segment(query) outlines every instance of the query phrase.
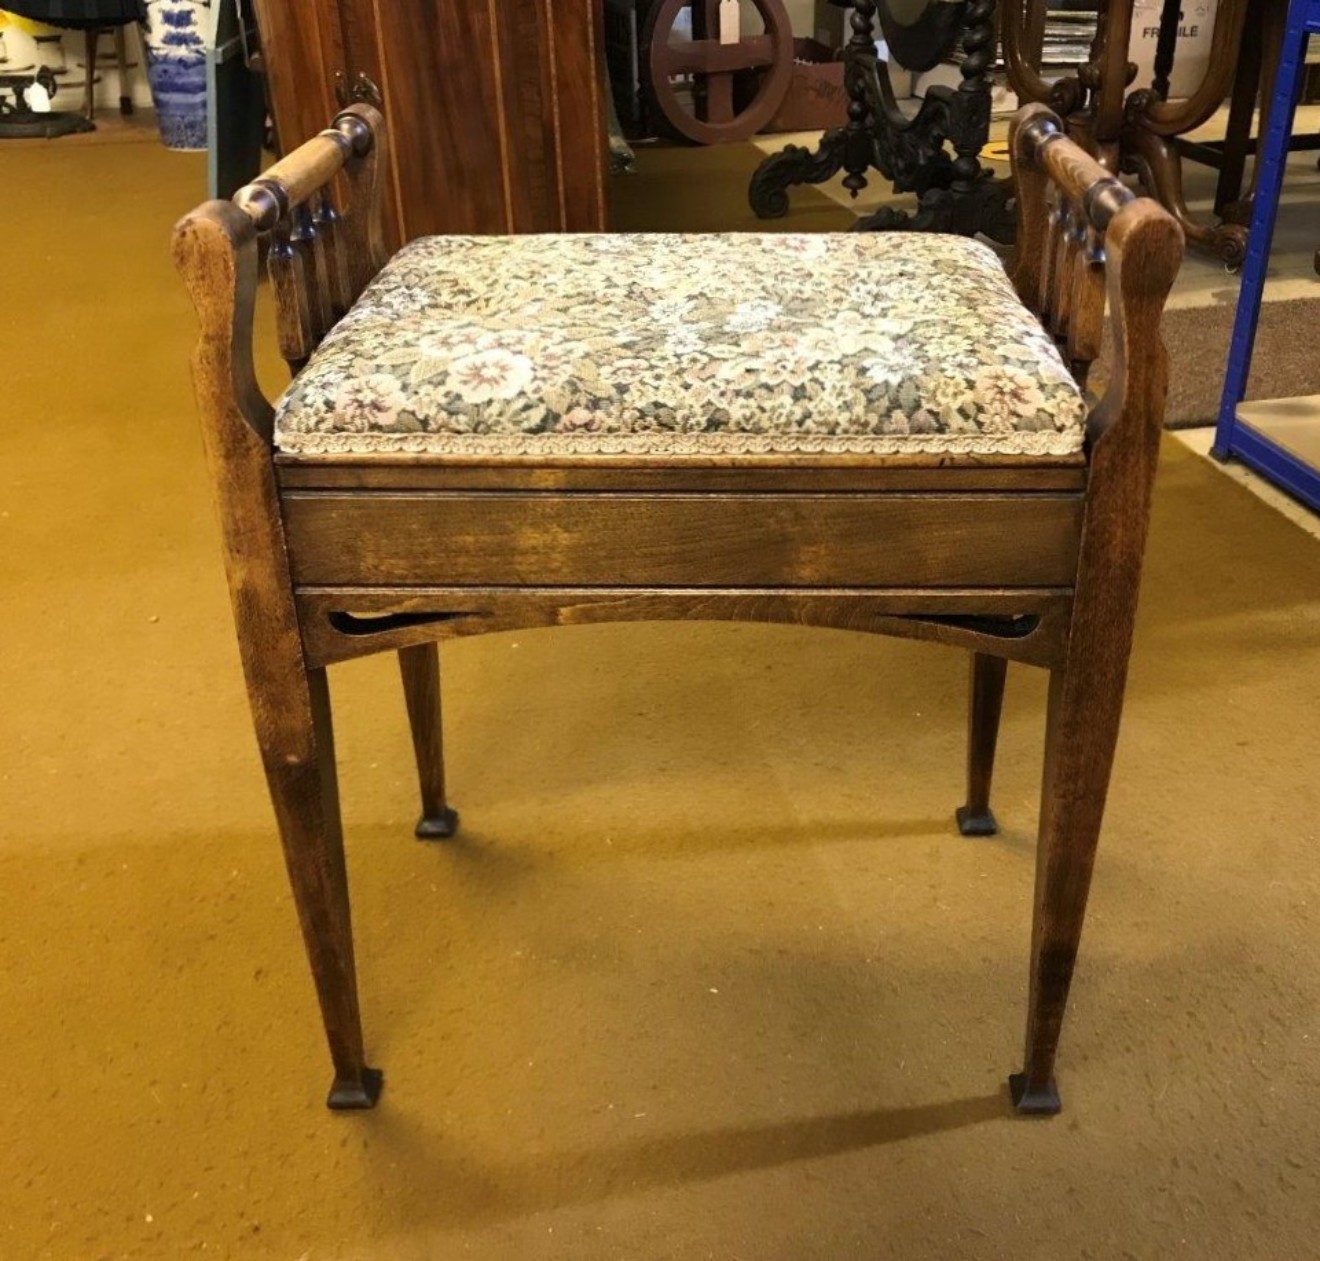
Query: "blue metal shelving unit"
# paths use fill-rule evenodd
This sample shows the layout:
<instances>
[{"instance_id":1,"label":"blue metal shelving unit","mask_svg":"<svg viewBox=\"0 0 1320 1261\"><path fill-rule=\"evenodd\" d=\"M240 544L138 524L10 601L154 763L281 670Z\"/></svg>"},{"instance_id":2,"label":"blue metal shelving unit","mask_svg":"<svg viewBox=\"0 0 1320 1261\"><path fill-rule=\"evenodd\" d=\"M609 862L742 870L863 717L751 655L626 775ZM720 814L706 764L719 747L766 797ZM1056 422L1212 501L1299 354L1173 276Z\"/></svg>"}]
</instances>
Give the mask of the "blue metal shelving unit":
<instances>
[{"instance_id":1,"label":"blue metal shelving unit","mask_svg":"<svg viewBox=\"0 0 1320 1261\"><path fill-rule=\"evenodd\" d=\"M1320 512L1320 470L1251 423L1252 406L1243 404L1250 368L1291 134L1302 83L1307 42L1310 34L1320 34L1320 0L1291 0L1268 128L1258 152L1260 166L1247 251L1213 453L1220 459L1235 457L1312 508ZM1320 395L1312 399L1287 400L1287 407L1320 430ZM1320 348L1320 338L1311 332L1309 340Z\"/></svg>"}]
</instances>

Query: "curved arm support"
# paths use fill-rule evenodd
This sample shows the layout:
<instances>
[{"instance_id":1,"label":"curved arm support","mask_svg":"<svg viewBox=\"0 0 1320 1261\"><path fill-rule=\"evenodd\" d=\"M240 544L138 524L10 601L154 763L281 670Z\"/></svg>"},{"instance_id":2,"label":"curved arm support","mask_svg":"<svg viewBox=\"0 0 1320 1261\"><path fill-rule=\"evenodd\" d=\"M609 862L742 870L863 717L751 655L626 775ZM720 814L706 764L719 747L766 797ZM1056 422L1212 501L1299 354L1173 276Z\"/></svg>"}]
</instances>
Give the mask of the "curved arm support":
<instances>
[{"instance_id":1,"label":"curved arm support","mask_svg":"<svg viewBox=\"0 0 1320 1261\"><path fill-rule=\"evenodd\" d=\"M1041 76L1038 67L1040 49L1024 47L1024 41L1029 31L1034 37L1041 0L1003 0L1001 7L1001 35L1002 49L1010 84L1019 97L1036 102L1050 101L1055 86Z\"/></svg>"},{"instance_id":2,"label":"curved arm support","mask_svg":"<svg viewBox=\"0 0 1320 1261\"><path fill-rule=\"evenodd\" d=\"M1162 309L1182 259L1183 233L1174 217L1151 199L1140 198L1064 134L1060 119L1044 106L1035 105L1018 112L1011 125L1010 138L1018 196L1019 233L1012 277L1020 296L1066 346L1080 376L1099 350L1099 333L1107 304L1115 352L1108 389L1088 420L1088 441L1094 454L1115 443L1109 434L1132 433L1115 444L1149 446L1153 456L1162 423L1167 385L1166 356L1159 336Z\"/></svg>"},{"instance_id":3,"label":"curved arm support","mask_svg":"<svg viewBox=\"0 0 1320 1261\"><path fill-rule=\"evenodd\" d=\"M253 319L258 278L257 229L250 215L230 201L209 201L180 220L173 231L173 257L200 319L200 335L192 360L194 387L208 443L224 447L254 437L268 450L272 439L273 409L257 383L253 358Z\"/></svg>"},{"instance_id":4,"label":"curved arm support","mask_svg":"<svg viewBox=\"0 0 1320 1261\"><path fill-rule=\"evenodd\" d=\"M1162 312L1179 267L1184 249L1184 236L1176 220L1152 200L1142 198L1123 206L1114 216L1105 235L1107 263L1107 295L1113 344L1113 361L1108 389L1088 421L1088 437L1095 460L1132 458L1108 453L1107 448L1142 447L1152 472L1163 424L1168 386L1168 358L1160 332Z\"/></svg>"},{"instance_id":5,"label":"curved arm support","mask_svg":"<svg viewBox=\"0 0 1320 1261\"><path fill-rule=\"evenodd\" d=\"M1163 136L1178 135L1203 125L1222 104L1229 91L1237 65L1237 53L1244 38L1262 38L1258 27L1249 31L1245 28L1249 0L1222 0L1216 18L1206 73L1195 93L1183 100L1162 101L1153 89L1135 93L1128 103L1129 119Z\"/></svg>"}]
</instances>

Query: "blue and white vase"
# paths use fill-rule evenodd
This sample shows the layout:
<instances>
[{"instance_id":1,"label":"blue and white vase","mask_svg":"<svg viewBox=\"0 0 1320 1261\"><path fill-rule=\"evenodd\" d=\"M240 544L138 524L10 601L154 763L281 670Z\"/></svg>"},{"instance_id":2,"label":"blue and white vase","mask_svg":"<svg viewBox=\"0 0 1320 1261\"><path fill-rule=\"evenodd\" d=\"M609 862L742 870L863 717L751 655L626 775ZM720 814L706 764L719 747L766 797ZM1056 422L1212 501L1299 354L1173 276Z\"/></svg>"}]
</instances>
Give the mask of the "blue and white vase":
<instances>
[{"instance_id":1,"label":"blue and white vase","mask_svg":"<svg viewBox=\"0 0 1320 1261\"><path fill-rule=\"evenodd\" d=\"M207 39L209 0L147 0L145 35L149 79L162 140L168 148L180 150L205 150L207 146Z\"/></svg>"}]
</instances>

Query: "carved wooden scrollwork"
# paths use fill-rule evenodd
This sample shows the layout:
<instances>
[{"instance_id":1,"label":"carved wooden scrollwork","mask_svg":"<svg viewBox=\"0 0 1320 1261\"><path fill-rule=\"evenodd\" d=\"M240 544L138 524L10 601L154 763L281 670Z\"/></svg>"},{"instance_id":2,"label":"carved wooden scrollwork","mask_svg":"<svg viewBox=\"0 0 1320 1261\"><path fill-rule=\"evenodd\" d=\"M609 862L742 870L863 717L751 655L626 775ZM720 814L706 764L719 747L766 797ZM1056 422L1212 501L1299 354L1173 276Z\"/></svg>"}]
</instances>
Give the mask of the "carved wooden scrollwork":
<instances>
[{"instance_id":1,"label":"carved wooden scrollwork","mask_svg":"<svg viewBox=\"0 0 1320 1261\"><path fill-rule=\"evenodd\" d=\"M847 125L828 131L815 152L793 145L765 160L752 177L748 195L753 211L765 219L786 214L790 185L822 182L845 169L844 185L856 196L868 183L867 172L875 168L899 191L916 193L920 204L915 214L887 208L857 224L863 230L900 229L984 233L1004 242L1013 238L1007 187L982 167L979 155L988 137L991 112L991 74L996 54L996 0L928 3L916 22L901 23L890 9L889 0L852 0L852 36L845 49L844 80L850 100ZM933 65L960 44L961 80L956 88L931 86L915 116L909 118L894 96L887 64L877 56L875 41L876 20L905 68Z\"/></svg>"},{"instance_id":2,"label":"carved wooden scrollwork","mask_svg":"<svg viewBox=\"0 0 1320 1261\"><path fill-rule=\"evenodd\" d=\"M1101 3L1098 27L1089 60L1053 85L1041 77L1039 37L1049 0L1002 0L1001 26L1010 85L1022 99L1046 103L1066 120L1069 134L1112 170L1138 175L1145 188L1175 215L1190 241L1216 254L1230 269L1240 265L1245 255L1246 229L1231 223L1204 224L1193 218L1184 200L1180 157L1173 139L1205 123L1227 96L1244 37L1250 0L1221 0L1217 11L1207 70L1201 84L1185 99L1169 99L1179 7L1170 1L1162 6L1159 48L1152 82L1134 87L1138 68L1128 59L1135 0L1109 0Z\"/></svg>"}]
</instances>

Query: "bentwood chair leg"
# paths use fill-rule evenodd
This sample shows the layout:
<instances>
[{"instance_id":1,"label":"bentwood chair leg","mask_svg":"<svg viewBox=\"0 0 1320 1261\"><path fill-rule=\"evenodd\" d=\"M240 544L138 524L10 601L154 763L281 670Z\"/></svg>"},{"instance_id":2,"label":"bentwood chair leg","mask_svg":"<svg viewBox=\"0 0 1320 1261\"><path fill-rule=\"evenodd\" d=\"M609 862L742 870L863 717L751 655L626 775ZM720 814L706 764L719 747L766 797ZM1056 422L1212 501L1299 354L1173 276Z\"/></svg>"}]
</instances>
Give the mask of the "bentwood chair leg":
<instances>
[{"instance_id":1,"label":"bentwood chair leg","mask_svg":"<svg viewBox=\"0 0 1320 1261\"><path fill-rule=\"evenodd\" d=\"M324 669L304 671L299 668L286 672L276 695L267 672L268 693L252 698L259 739L304 942L313 974L336 1077L327 1101L331 1109L358 1109L374 1107L382 1085L381 1073L365 1065L327 680Z\"/></svg>"},{"instance_id":2,"label":"bentwood chair leg","mask_svg":"<svg viewBox=\"0 0 1320 1261\"><path fill-rule=\"evenodd\" d=\"M974 652L971 657L967 763L967 803L956 811L957 823L962 836L979 837L994 835L999 828L989 802L1007 666L1007 661L1000 657Z\"/></svg>"},{"instance_id":3,"label":"bentwood chair leg","mask_svg":"<svg viewBox=\"0 0 1320 1261\"><path fill-rule=\"evenodd\" d=\"M438 645L432 643L399 649L398 654L421 791L422 812L414 834L425 841L452 838L457 828L459 815L447 805L444 770Z\"/></svg>"}]
</instances>

